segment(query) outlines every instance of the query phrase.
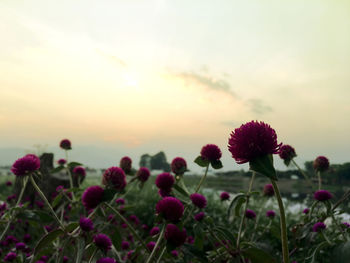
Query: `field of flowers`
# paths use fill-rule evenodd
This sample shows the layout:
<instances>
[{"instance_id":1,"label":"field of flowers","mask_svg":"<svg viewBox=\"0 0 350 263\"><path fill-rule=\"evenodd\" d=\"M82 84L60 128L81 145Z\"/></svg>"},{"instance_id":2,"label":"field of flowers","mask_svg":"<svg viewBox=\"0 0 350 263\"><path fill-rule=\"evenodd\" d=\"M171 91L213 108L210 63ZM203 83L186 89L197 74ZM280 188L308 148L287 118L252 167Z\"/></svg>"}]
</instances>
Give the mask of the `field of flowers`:
<instances>
[{"instance_id":1,"label":"field of flowers","mask_svg":"<svg viewBox=\"0 0 350 263\"><path fill-rule=\"evenodd\" d=\"M84 187L86 174L83 164L69 160L69 153L72 149L72 143L67 139L62 140L59 145L67 158L58 160L56 167L48 171L39 157L29 154L17 160L12 165L13 180L6 183L9 190L16 184L19 190L18 194L11 194L0 201L0 262L36 263L51 262L90 262L105 263L140 262L144 263L159 262L189 263L204 262L286 263L295 262L329 262L350 263L349 223L342 221L342 205L347 202L350 192L345 193L343 197L336 200L331 193L322 187L322 175L329 167L329 160L323 156L316 157L314 167L318 180L316 186L310 179L311 175L299 170L304 176L304 183L310 185L311 191L305 201L306 206L302 213L293 216L288 214L278 186L278 180L273 163L273 155L278 155L288 165L299 167L294 160L296 154L293 147L278 142L276 132L267 123L251 121L234 130L229 136L228 149L237 164L249 163L251 174L249 187L238 193L216 192L203 192L203 186L209 169L221 169L222 150L214 144L204 145L194 162L206 171L196 185L185 185L184 178L188 167L185 159L178 157L171 162L171 173L160 173L154 178L145 166L135 170L129 157L122 158L118 167L108 167L101 176L100 184ZM47 178L47 174L66 177L68 184L51 185L55 191L47 193L41 187ZM256 174L264 175L270 182L258 191L252 191Z\"/></svg>"}]
</instances>

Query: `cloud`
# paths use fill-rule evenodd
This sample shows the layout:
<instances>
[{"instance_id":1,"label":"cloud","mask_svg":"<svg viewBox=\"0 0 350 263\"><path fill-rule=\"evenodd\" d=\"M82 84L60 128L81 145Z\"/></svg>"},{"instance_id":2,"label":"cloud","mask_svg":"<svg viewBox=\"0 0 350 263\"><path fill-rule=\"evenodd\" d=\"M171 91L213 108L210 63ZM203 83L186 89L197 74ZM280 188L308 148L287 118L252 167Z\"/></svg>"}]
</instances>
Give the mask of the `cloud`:
<instances>
[{"instance_id":1,"label":"cloud","mask_svg":"<svg viewBox=\"0 0 350 263\"><path fill-rule=\"evenodd\" d=\"M98 49L96 49L96 53L102 57L103 57L118 65L119 66L123 67L127 67L127 63L121 59L113 55L108 54Z\"/></svg>"},{"instance_id":2,"label":"cloud","mask_svg":"<svg viewBox=\"0 0 350 263\"><path fill-rule=\"evenodd\" d=\"M270 112L274 111L273 110L270 106L264 104L264 102L260 99L250 99L246 101L246 103L252 112L253 112L260 115Z\"/></svg>"}]
</instances>

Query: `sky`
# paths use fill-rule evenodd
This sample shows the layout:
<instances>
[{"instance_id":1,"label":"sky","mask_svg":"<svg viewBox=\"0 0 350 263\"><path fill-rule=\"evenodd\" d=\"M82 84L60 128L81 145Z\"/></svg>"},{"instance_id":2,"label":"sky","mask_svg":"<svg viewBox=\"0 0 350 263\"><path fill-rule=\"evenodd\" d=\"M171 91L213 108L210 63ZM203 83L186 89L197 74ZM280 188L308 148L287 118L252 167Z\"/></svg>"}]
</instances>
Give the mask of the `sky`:
<instances>
[{"instance_id":1,"label":"sky","mask_svg":"<svg viewBox=\"0 0 350 263\"><path fill-rule=\"evenodd\" d=\"M24 153L39 148L57 153L57 158L64 156L57 146L61 139L69 138L74 146L71 157L91 167L105 168L116 164L123 155L131 156L137 165L140 154L154 154L161 150L165 151L169 160L177 156L184 156L188 161L190 169L197 169L193 162L203 145L210 143L218 144L223 151L224 170L247 168L235 163L227 149L227 142L231 131L248 121L259 120L270 124L277 132L279 141L294 146L298 155L297 162L302 163L324 154L333 163L349 162L350 98L350 2L326 0L217 1L123 0L113 1L71 0L61 1L39 0L1 0L0 5L0 158L0 165L9 164ZM276 166L282 168L282 162L276 157Z\"/></svg>"}]
</instances>

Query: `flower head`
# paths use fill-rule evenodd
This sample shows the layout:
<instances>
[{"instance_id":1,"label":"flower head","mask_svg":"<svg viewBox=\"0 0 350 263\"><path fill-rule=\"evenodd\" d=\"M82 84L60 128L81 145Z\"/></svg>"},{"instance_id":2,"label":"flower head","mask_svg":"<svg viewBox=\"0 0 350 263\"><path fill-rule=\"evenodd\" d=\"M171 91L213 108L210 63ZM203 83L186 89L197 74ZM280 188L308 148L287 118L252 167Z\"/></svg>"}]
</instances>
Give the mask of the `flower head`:
<instances>
[{"instance_id":1,"label":"flower head","mask_svg":"<svg viewBox=\"0 0 350 263\"><path fill-rule=\"evenodd\" d=\"M159 196L163 197L162 198L166 197L171 196L171 189L159 189L158 192Z\"/></svg>"},{"instance_id":2,"label":"flower head","mask_svg":"<svg viewBox=\"0 0 350 263\"><path fill-rule=\"evenodd\" d=\"M16 246L16 250L21 250L25 249L26 245L26 244L22 242L18 242L17 244L16 242L15 248Z\"/></svg>"},{"instance_id":3,"label":"flower head","mask_svg":"<svg viewBox=\"0 0 350 263\"><path fill-rule=\"evenodd\" d=\"M12 186L13 185L12 181L7 181L6 184L8 186Z\"/></svg>"},{"instance_id":4,"label":"flower head","mask_svg":"<svg viewBox=\"0 0 350 263\"><path fill-rule=\"evenodd\" d=\"M98 259L96 263L117 263L115 260L115 259L107 257L103 258L100 258L99 261Z\"/></svg>"},{"instance_id":5,"label":"flower head","mask_svg":"<svg viewBox=\"0 0 350 263\"><path fill-rule=\"evenodd\" d=\"M174 174L178 175L182 175L187 169L187 165L186 160L180 157L175 157L177 158L174 158L171 164L171 169Z\"/></svg>"},{"instance_id":6,"label":"flower head","mask_svg":"<svg viewBox=\"0 0 350 263\"><path fill-rule=\"evenodd\" d=\"M40 167L40 160L36 155L32 154L28 154L23 157L15 161L13 165L12 164L11 172L15 174L17 176L25 176L39 169Z\"/></svg>"},{"instance_id":7,"label":"flower head","mask_svg":"<svg viewBox=\"0 0 350 263\"><path fill-rule=\"evenodd\" d=\"M251 219L255 219L256 218L256 214L253 210L247 209L245 213L246 218Z\"/></svg>"},{"instance_id":8,"label":"flower head","mask_svg":"<svg viewBox=\"0 0 350 263\"><path fill-rule=\"evenodd\" d=\"M343 222L342 225L347 228L350 228L350 224L347 222Z\"/></svg>"},{"instance_id":9,"label":"flower head","mask_svg":"<svg viewBox=\"0 0 350 263\"><path fill-rule=\"evenodd\" d=\"M64 140L61 140L60 145L61 148L65 150L70 150L71 148L71 144L70 140L66 139L62 139Z\"/></svg>"},{"instance_id":10,"label":"flower head","mask_svg":"<svg viewBox=\"0 0 350 263\"><path fill-rule=\"evenodd\" d=\"M62 158L57 161L57 162L59 165L63 165L66 164L66 160Z\"/></svg>"},{"instance_id":11,"label":"flower head","mask_svg":"<svg viewBox=\"0 0 350 263\"><path fill-rule=\"evenodd\" d=\"M312 230L314 232L319 232L326 228L326 225L322 222L318 222L313 225Z\"/></svg>"},{"instance_id":12,"label":"flower head","mask_svg":"<svg viewBox=\"0 0 350 263\"><path fill-rule=\"evenodd\" d=\"M279 152L281 145L277 143L277 135L274 129L271 128L270 125L264 123L264 122L252 121L242 125L234 130L231 134L228 142L228 146L229 150L234 158L238 164L249 162L255 159L255 158L271 154L275 154Z\"/></svg>"},{"instance_id":13,"label":"flower head","mask_svg":"<svg viewBox=\"0 0 350 263\"><path fill-rule=\"evenodd\" d=\"M230 196L228 192L222 192L220 195L221 202L222 201L229 200Z\"/></svg>"},{"instance_id":14,"label":"flower head","mask_svg":"<svg viewBox=\"0 0 350 263\"><path fill-rule=\"evenodd\" d=\"M314 199L316 199L318 201L325 201L329 200L333 197L331 193L329 191L325 190L319 190L314 193Z\"/></svg>"},{"instance_id":15,"label":"flower head","mask_svg":"<svg viewBox=\"0 0 350 263\"><path fill-rule=\"evenodd\" d=\"M176 225L172 224L168 224L166 227L165 232L165 239L171 244L176 247L178 247L184 244L186 240L187 234L186 235L186 231L183 227L183 230L180 230Z\"/></svg>"},{"instance_id":16,"label":"flower head","mask_svg":"<svg viewBox=\"0 0 350 263\"><path fill-rule=\"evenodd\" d=\"M75 168L74 166L73 173L74 174L80 177L84 177L86 176L86 172L85 168L84 168L80 166L76 166Z\"/></svg>"},{"instance_id":17,"label":"flower head","mask_svg":"<svg viewBox=\"0 0 350 263\"><path fill-rule=\"evenodd\" d=\"M266 216L269 218L274 218L276 214L273 210L269 210L266 212Z\"/></svg>"},{"instance_id":18,"label":"flower head","mask_svg":"<svg viewBox=\"0 0 350 263\"><path fill-rule=\"evenodd\" d=\"M275 192L274 191L273 185L271 184L266 184L264 187L263 191L264 195L270 197L274 196Z\"/></svg>"},{"instance_id":19,"label":"flower head","mask_svg":"<svg viewBox=\"0 0 350 263\"><path fill-rule=\"evenodd\" d=\"M94 236L94 242L97 247L104 251L107 251L111 249L112 244L111 240L107 235L103 234L98 234Z\"/></svg>"},{"instance_id":20,"label":"flower head","mask_svg":"<svg viewBox=\"0 0 350 263\"><path fill-rule=\"evenodd\" d=\"M327 158L324 156L319 156L314 160L313 165L314 169L319 172L323 172L327 170L328 170L329 166L329 162L328 158Z\"/></svg>"},{"instance_id":21,"label":"flower head","mask_svg":"<svg viewBox=\"0 0 350 263\"><path fill-rule=\"evenodd\" d=\"M122 241L121 244L121 248L124 250L126 250L130 248L130 243L127 241Z\"/></svg>"},{"instance_id":22,"label":"flower head","mask_svg":"<svg viewBox=\"0 0 350 263\"><path fill-rule=\"evenodd\" d=\"M297 156L295 150L292 146L288 145L282 145L280 148L279 155L282 160L290 161L291 160L295 157Z\"/></svg>"},{"instance_id":23,"label":"flower head","mask_svg":"<svg viewBox=\"0 0 350 263\"><path fill-rule=\"evenodd\" d=\"M177 222L182 216L184 211L184 207L180 200L176 198L172 197L165 197L156 204L156 210L157 214L161 214L165 219L173 222Z\"/></svg>"},{"instance_id":24,"label":"flower head","mask_svg":"<svg viewBox=\"0 0 350 263\"><path fill-rule=\"evenodd\" d=\"M204 146L203 146L200 153L201 157L206 160L210 161L214 161L218 160L222 157L222 153L220 149L217 145L213 144L208 144Z\"/></svg>"},{"instance_id":25,"label":"flower head","mask_svg":"<svg viewBox=\"0 0 350 263\"><path fill-rule=\"evenodd\" d=\"M156 243L152 241L148 242L150 243L146 243L148 244L146 245L149 250L152 251L154 248Z\"/></svg>"},{"instance_id":26,"label":"flower head","mask_svg":"<svg viewBox=\"0 0 350 263\"><path fill-rule=\"evenodd\" d=\"M169 173L165 173L167 172L163 173L162 173L157 176L155 182L156 186L160 189L166 190L170 191L170 190L175 182L175 180L174 176Z\"/></svg>"},{"instance_id":27,"label":"flower head","mask_svg":"<svg viewBox=\"0 0 350 263\"><path fill-rule=\"evenodd\" d=\"M9 252L4 258L4 261L9 262L11 262L15 260L17 256L17 254L13 252Z\"/></svg>"},{"instance_id":28,"label":"flower head","mask_svg":"<svg viewBox=\"0 0 350 263\"><path fill-rule=\"evenodd\" d=\"M177 250L173 250L172 249L171 254L173 257L178 257L179 255L179 254Z\"/></svg>"},{"instance_id":29,"label":"flower head","mask_svg":"<svg viewBox=\"0 0 350 263\"><path fill-rule=\"evenodd\" d=\"M125 200L122 198L118 198L118 200L117 198L115 202L120 205L124 205L125 204Z\"/></svg>"},{"instance_id":30,"label":"flower head","mask_svg":"<svg viewBox=\"0 0 350 263\"><path fill-rule=\"evenodd\" d=\"M142 182L146 182L150 176L150 172L148 168L146 167L141 167L138 171L136 175L138 179Z\"/></svg>"},{"instance_id":31,"label":"flower head","mask_svg":"<svg viewBox=\"0 0 350 263\"><path fill-rule=\"evenodd\" d=\"M124 157L120 160L120 168L127 174L129 174L131 172L132 164L132 159L130 157L126 156Z\"/></svg>"},{"instance_id":32,"label":"flower head","mask_svg":"<svg viewBox=\"0 0 350 263\"><path fill-rule=\"evenodd\" d=\"M190 195L190 198L193 204L199 208L205 208L207 204L207 202L206 198L202 195L198 193L195 193Z\"/></svg>"},{"instance_id":33,"label":"flower head","mask_svg":"<svg viewBox=\"0 0 350 263\"><path fill-rule=\"evenodd\" d=\"M121 168L117 167L110 167L104 172L102 180L102 183L107 186L110 186L117 190L122 190L125 188L126 184L126 177L124 172Z\"/></svg>"},{"instance_id":34,"label":"flower head","mask_svg":"<svg viewBox=\"0 0 350 263\"><path fill-rule=\"evenodd\" d=\"M94 209L97 205L101 203L104 192L104 190L102 187L98 186L91 186L87 188L82 195L82 202L84 206L87 210Z\"/></svg>"},{"instance_id":35,"label":"flower head","mask_svg":"<svg viewBox=\"0 0 350 263\"><path fill-rule=\"evenodd\" d=\"M304 214L308 214L310 210L309 208L305 208L303 211Z\"/></svg>"},{"instance_id":36,"label":"flower head","mask_svg":"<svg viewBox=\"0 0 350 263\"><path fill-rule=\"evenodd\" d=\"M91 218L81 217L79 221L80 228L84 231L88 232L89 231L93 230L94 226L93 228L93 223L91 219L89 219Z\"/></svg>"},{"instance_id":37,"label":"flower head","mask_svg":"<svg viewBox=\"0 0 350 263\"><path fill-rule=\"evenodd\" d=\"M202 221L204 219L205 215L205 213L204 212L200 212L194 216L194 219L197 221Z\"/></svg>"}]
</instances>

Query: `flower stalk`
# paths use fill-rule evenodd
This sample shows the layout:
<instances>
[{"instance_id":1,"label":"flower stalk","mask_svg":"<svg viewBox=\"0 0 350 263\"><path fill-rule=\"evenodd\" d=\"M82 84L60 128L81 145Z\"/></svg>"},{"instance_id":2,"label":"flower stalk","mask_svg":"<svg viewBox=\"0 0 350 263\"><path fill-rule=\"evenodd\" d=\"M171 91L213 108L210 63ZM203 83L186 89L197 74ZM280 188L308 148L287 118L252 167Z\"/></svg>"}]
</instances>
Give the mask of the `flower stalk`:
<instances>
[{"instance_id":1,"label":"flower stalk","mask_svg":"<svg viewBox=\"0 0 350 263\"><path fill-rule=\"evenodd\" d=\"M196 188L195 193L197 193L200 189L207 175L207 174L209 167L209 162L206 167L206 168L205 172Z\"/></svg>"},{"instance_id":2,"label":"flower stalk","mask_svg":"<svg viewBox=\"0 0 350 263\"><path fill-rule=\"evenodd\" d=\"M161 241L164 234L166 225L164 224L162 228L160 234L159 232L159 236L153 249L151 253L146 262L147 263L153 262L152 261L152 260L157 249Z\"/></svg>"}]
</instances>

